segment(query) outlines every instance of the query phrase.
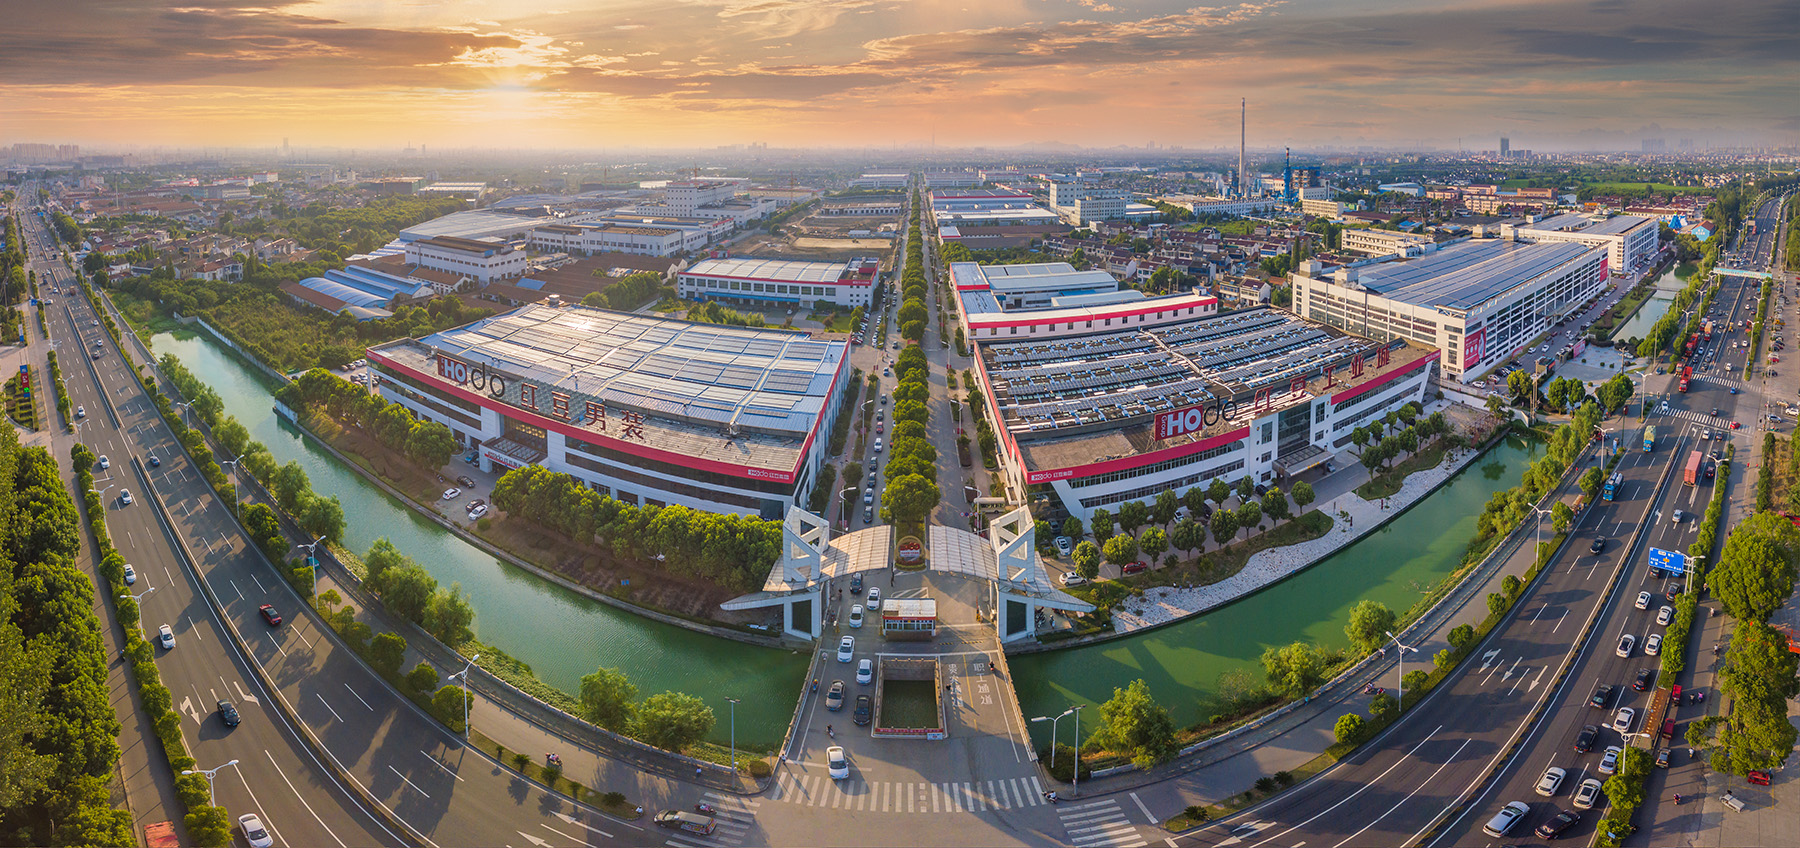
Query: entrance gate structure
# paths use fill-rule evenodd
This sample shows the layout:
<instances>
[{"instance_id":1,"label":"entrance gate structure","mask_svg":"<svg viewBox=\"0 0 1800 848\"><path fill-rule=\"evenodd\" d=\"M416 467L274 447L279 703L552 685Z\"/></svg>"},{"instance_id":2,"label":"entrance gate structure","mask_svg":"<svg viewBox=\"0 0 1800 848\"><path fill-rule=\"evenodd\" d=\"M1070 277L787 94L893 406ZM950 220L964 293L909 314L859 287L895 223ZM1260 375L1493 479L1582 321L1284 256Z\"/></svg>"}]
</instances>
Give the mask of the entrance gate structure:
<instances>
[{"instance_id":1,"label":"entrance gate structure","mask_svg":"<svg viewBox=\"0 0 1800 848\"><path fill-rule=\"evenodd\" d=\"M1095 607L1055 588L1038 558L1035 541L1035 523L1028 508L1022 506L990 522L990 538L957 528L936 525L929 528L929 569L989 581L997 635L1002 643L1030 638L1036 635L1038 610L1049 609L1080 613L1091 612ZM828 521L800 508L791 506L783 521L781 554L771 569L762 590L723 602L720 608L733 611L782 607L782 635L816 642L823 632L825 585L835 578L892 567L894 538L893 529L885 525L856 531L833 539Z\"/></svg>"}]
</instances>

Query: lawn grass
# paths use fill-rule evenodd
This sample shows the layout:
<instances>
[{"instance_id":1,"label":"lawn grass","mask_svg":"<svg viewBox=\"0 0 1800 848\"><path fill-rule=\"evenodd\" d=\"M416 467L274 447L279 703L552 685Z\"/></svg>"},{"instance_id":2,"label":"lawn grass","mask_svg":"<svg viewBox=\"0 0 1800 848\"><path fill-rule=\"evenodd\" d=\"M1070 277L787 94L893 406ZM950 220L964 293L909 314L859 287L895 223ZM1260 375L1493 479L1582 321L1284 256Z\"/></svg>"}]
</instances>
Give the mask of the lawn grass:
<instances>
[{"instance_id":1,"label":"lawn grass","mask_svg":"<svg viewBox=\"0 0 1800 848\"><path fill-rule=\"evenodd\" d=\"M1444 439L1439 439L1430 446L1398 463L1355 489L1356 494L1369 502L1392 496L1402 489L1407 476L1413 473L1437 467L1442 462L1448 447Z\"/></svg>"}]
</instances>

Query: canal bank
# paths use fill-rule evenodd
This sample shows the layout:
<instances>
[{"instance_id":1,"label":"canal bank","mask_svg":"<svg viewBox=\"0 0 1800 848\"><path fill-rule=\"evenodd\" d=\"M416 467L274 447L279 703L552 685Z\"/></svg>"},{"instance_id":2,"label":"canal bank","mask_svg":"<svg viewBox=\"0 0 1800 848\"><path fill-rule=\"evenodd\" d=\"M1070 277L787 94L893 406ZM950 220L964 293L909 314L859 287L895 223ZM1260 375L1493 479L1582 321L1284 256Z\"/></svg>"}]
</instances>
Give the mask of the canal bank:
<instances>
[{"instance_id":1,"label":"canal bank","mask_svg":"<svg viewBox=\"0 0 1800 848\"><path fill-rule=\"evenodd\" d=\"M705 700L719 719L711 741L729 742L727 698L737 697L737 741L742 747L774 748L785 733L794 694L802 684L809 653L726 640L621 610L512 566L461 539L374 485L304 432L275 413L272 392L279 384L209 335L184 331L155 334L150 340L157 354L172 353L221 396L227 413L237 417L280 463L297 462L307 473L316 494L340 498L346 518L345 547L361 552L384 536L430 571L443 584L461 582L476 610L475 637L516 657L548 684L564 692L579 693L581 677L605 666L619 669L638 687L640 698L665 691L687 692Z\"/></svg>"},{"instance_id":2,"label":"canal bank","mask_svg":"<svg viewBox=\"0 0 1800 848\"><path fill-rule=\"evenodd\" d=\"M1136 679L1143 678L1179 728L1199 723L1216 713L1224 700L1260 685L1265 676L1259 659L1265 649L1304 640L1331 649L1349 646L1343 629L1355 604L1368 598L1403 613L1458 568L1484 503L1496 492L1511 486L1543 449L1540 442L1515 435L1504 439L1412 507L1354 543L1313 566L1219 608L1157 628L1087 646L1011 657L1018 698L1027 715L1056 715L1073 703L1101 704Z\"/></svg>"}]
</instances>

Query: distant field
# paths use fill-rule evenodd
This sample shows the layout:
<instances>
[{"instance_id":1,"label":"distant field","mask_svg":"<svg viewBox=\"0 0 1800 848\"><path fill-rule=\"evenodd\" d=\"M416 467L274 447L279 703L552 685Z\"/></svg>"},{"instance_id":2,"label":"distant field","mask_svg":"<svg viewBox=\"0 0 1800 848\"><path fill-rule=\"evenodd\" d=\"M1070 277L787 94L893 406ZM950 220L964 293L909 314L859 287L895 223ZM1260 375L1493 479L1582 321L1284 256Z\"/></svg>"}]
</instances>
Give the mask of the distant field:
<instances>
[{"instance_id":1,"label":"distant field","mask_svg":"<svg viewBox=\"0 0 1800 848\"><path fill-rule=\"evenodd\" d=\"M1706 187L1685 187L1662 183L1649 183L1653 191L1662 194L1710 194L1713 190ZM1632 182L1588 183L1596 192L1607 193L1631 190L1640 190L1647 184Z\"/></svg>"},{"instance_id":2,"label":"distant field","mask_svg":"<svg viewBox=\"0 0 1800 848\"><path fill-rule=\"evenodd\" d=\"M855 238L833 239L806 237L801 237L794 240L794 247L802 249L827 250L877 250L892 249L893 242L883 239L865 239Z\"/></svg>"}]
</instances>

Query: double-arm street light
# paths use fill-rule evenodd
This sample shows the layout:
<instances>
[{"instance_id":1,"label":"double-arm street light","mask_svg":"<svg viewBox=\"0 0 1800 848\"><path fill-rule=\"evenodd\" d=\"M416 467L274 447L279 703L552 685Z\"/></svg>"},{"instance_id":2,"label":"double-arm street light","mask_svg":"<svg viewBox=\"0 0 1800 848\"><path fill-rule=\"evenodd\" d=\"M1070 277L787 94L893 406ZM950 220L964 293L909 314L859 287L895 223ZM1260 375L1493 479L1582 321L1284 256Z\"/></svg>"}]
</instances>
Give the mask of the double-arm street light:
<instances>
[{"instance_id":1,"label":"double-arm street light","mask_svg":"<svg viewBox=\"0 0 1800 848\"><path fill-rule=\"evenodd\" d=\"M1053 768L1057 749L1057 725L1061 718L1074 714L1075 718L1074 730L1076 743L1074 747L1076 759L1072 772L1072 786L1078 790L1079 778L1079 712L1087 705L1083 704L1076 704L1057 716L1052 717L1046 716L1035 717L1029 720L1034 723L1045 721L1052 721L1051 767Z\"/></svg>"},{"instance_id":2,"label":"double-arm street light","mask_svg":"<svg viewBox=\"0 0 1800 848\"><path fill-rule=\"evenodd\" d=\"M1397 682L1398 702L1400 710L1404 711L1404 655L1409 652L1417 652L1417 647L1402 644L1390 630L1385 633L1397 648Z\"/></svg>"},{"instance_id":3,"label":"double-arm street light","mask_svg":"<svg viewBox=\"0 0 1800 848\"><path fill-rule=\"evenodd\" d=\"M468 659L463 670L449 676L446 681L461 678L461 682L464 693L463 699L465 708L464 725L465 744L468 740L470 731L469 722L469 706L472 696L468 676L473 665L478 660L480 655L476 654Z\"/></svg>"},{"instance_id":4,"label":"double-arm street light","mask_svg":"<svg viewBox=\"0 0 1800 848\"><path fill-rule=\"evenodd\" d=\"M214 780L217 772L227 767L234 766L238 763L239 759L233 759L212 769L191 769L181 771L183 775L201 774L206 778L209 788L209 806L216 806L216 799L214 791Z\"/></svg>"}]
</instances>

